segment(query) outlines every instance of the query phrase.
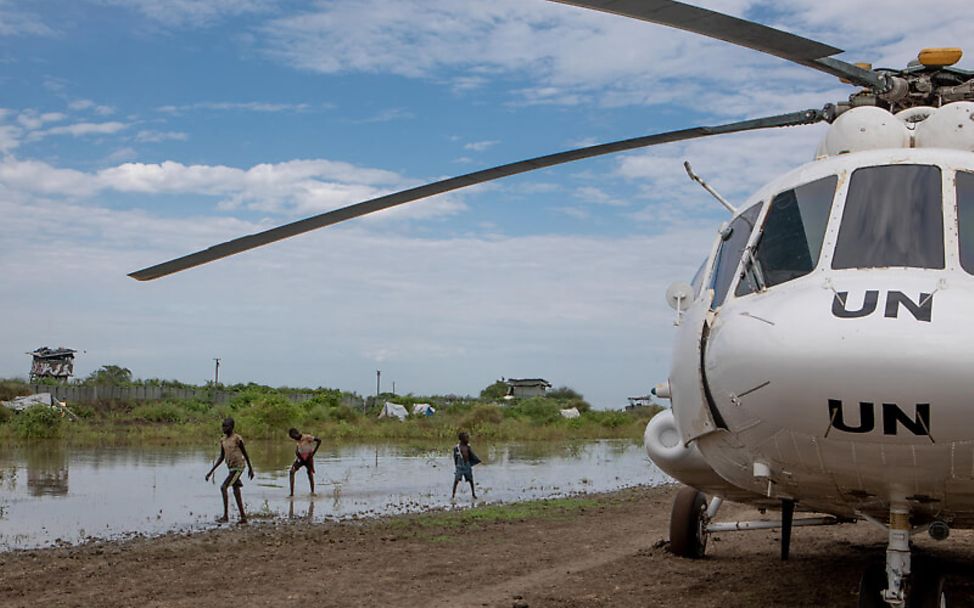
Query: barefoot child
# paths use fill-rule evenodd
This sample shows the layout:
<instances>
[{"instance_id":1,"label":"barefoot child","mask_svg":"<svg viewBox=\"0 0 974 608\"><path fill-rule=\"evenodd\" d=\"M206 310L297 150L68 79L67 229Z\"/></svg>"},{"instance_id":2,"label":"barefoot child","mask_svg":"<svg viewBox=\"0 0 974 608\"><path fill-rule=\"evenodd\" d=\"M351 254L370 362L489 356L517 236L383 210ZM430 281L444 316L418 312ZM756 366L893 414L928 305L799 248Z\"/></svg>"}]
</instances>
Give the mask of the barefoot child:
<instances>
[{"instance_id":1,"label":"barefoot child","mask_svg":"<svg viewBox=\"0 0 974 608\"><path fill-rule=\"evenodd\" d=\"M451 498L455 498L456 490L460 481L465 478L470 484L473 499L477 499L476 495L472 473L472 467L481 462L472 449L469 444L469 435L465 432L460 432L458 436L459 442L453 449L453 455L455 466L455 478Z\"/></svg>"},{"instance_id":2,"label":"barefoot child","mask_svg":"<svg viewBox=\"0 0 974 608\"><path fill-rule=\"evenodd\" d=\"M221 486L224 510L223 515L218 521L223 522L228 522L228 496L227 489L232 486L235 499L240 515L240 523L247 523L240 489L243 485L241 479L246 463L250 479L254 479L254 472L242 438L234 432L235 421L231 418L226 418L221 426L225 436L220 441L220 453L219 458L204 478L207 482L217 468L225 459L229 473Z\"/></svg>"},{"instance_id":3,"label":"barefoot child","mask_svg":"<svg viewBox=\"0 0 974 608\"><path fill-rule=\"evenodd\" d=\"M289 496L294 497L294 483L295 473L302 467L306 467L312 496L315 493L314 470L313 458L321 444L321 439L315 436L308 434L303 434L295 428L291 428L288 432L289 436L297 442L295 451L296 459L289 471L290 491Z\"/></svg>"}]
</instances>

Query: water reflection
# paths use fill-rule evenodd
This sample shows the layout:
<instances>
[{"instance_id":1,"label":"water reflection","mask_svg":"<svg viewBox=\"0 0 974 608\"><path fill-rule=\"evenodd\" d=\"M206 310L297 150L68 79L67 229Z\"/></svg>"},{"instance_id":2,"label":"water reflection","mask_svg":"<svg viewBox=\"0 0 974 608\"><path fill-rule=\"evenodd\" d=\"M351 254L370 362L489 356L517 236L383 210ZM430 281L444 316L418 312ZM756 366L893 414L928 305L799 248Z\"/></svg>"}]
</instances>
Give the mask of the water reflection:
<instances>
[{"instance_id":1,"label":"water reflection","mask_svg":"<svg viewBox=\"0 0 974 608\"><path fill-rule=\"evenodd\" d=\"M57 539L75 543L89 536L106 537L135 532L151 534L169 530L209 527L223 510L218 484L203 482L203 476L219 452L215 444L196 448L112 448L77 449L45 444L13 449L0 447L0 549L45 545ZM243 495L248 512L256 517L318 520L395 513L453 506L449 499L453 478L452 445L323 445L316 456L316 496L310 496L304 476L296 479L296 498L288 500L288 470L294 458L294 443L286 440L270 442L248 442L247 447L257 474L254 480L244 479ZM638 443L619 441L581 443L473 444L485 463L475 469L478 496L487 503L617 489L631 485L659 483L667 480L648 460ZM469 487L458 488L457 505L470 504Z\"/></svg>"},{"instance_id":2,"label":"water reflection","mask_svg":"<svg viewBox=\"0 0 974 608\"><path fill-rule=\"evenodd\" d=\"M54 444L40 449L27 449L26 454L27 484L29 493L33 496L66 496L69 490L68 479L68 463L66 451L63 446Z\"/></svg>"},{"instance_id":3,"label":"water reflection","mask_svg":"<svg viewBox=\"0 0 974 608\"><path fill-rule=\"evenodd\" d=\"M299 519L314 520L315 503L314 500L309 500L306 508L306 512L302 514L299 510L296 516L295 504L298 500L296 499L289 501L288 519Z\"/></svg>"}]
</instances>

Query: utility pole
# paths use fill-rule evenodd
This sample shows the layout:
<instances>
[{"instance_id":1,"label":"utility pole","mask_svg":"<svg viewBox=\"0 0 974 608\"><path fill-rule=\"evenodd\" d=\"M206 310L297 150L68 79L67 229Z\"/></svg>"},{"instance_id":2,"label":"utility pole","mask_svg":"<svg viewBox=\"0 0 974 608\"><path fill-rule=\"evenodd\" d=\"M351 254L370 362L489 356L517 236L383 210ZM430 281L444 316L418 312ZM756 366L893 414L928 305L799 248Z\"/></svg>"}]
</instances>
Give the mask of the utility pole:
<instances>
[{"instance_id":1,"label":"utility pole","mask_svg":"<svg viewBox=\"0 0 974 608\"><path fill-rule=\"evenodd\" d=\"M377 401L381 391L380 390L381 370L376 370L377 380L376 389L376 393Z\"/></svg>"},{"instance_id":2,"label":"utility pole","mask_svg":"<svg viewBox=\"0 0 974 608\"><path fill-rule=\"evenodd\" d=\"M214 388L218 387L219 381L219 370L221 359L216 357L212 359L215 361L214 384Z\"/></svg>"},{"instance_id":3,"label":"utility pole","mask_svg":"<svg viewBox=\"0 0 974 608\"><path fill-rule=\"evenodd\" d=\"M395 395L396 393L396 385L394 380L392 383L392 394Z\"/></svg>"}]
</instances>

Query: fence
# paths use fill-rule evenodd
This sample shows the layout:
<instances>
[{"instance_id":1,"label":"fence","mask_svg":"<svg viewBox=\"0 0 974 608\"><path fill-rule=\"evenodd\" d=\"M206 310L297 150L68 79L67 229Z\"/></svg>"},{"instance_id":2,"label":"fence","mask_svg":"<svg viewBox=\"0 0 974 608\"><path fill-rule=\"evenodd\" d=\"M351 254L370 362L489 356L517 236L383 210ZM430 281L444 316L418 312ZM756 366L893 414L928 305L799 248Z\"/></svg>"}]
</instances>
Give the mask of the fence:
<instances>
[{"instance_id":1,"label":"fence","mask_svg":"<svg viewBox=\"0 0 974 608\"><path fill-rule=\"evenodd\" d=\"M32 393L50 393L59 400L71 403L92 403L102 401L158 401L170 399L203 401L219 404L225 403L234 397L238 392L220 390L147 386L120 387L116 386L87 386L63 385L29 384ZM292 402L302 402L312 399L315 395L310 393L291 393L283 395ZM341 403L354 408L361 408L363 403L362 399L349 395L343 395Z\"/></svg>"}]
</instances>

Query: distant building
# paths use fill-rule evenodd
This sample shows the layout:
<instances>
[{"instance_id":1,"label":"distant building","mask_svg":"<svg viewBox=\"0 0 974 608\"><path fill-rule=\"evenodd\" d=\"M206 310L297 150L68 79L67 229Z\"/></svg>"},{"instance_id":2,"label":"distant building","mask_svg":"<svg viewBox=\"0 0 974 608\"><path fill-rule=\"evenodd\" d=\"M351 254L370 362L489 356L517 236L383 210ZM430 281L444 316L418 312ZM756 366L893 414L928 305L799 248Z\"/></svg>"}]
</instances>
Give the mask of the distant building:
<instances>
[{"instance_id":1,"label":"distant building","mask_svg":"<svg viewBox=\"0 0 974 608\"><path fill-rule=\"evenodd\" d=\"M65 383L73 374L74 354L76 350L60 347L53 349L44 346L28 354L32 355L32 363L30 373L30 381L33 382L38 379L45 378L53 378Z\"/></svg>"},{"instance_id":2,"label":"distant building","mask_svg":"<svg viewBox=\"0 0 974 608\"><path fill-rule=\"evenodd\" d=\"M506 380L508 387L507 397L524 398L540 396L544 396L547 390L552 386L547 380L538 378L530 379L517 379L511 378Z\"/></svg>"},{"instance_id":3,"label":"distant building","mask_svg":"<svg viewBox=\"0 0 974 608\"><path fill-rule=\"evenodd\" d=\"M638 408L651 407L656 405L653 400L651 395L644 395L646 396L628 397L629 404L625 408L626 411L631 411Z\"/></svg>"}]
</instances>

